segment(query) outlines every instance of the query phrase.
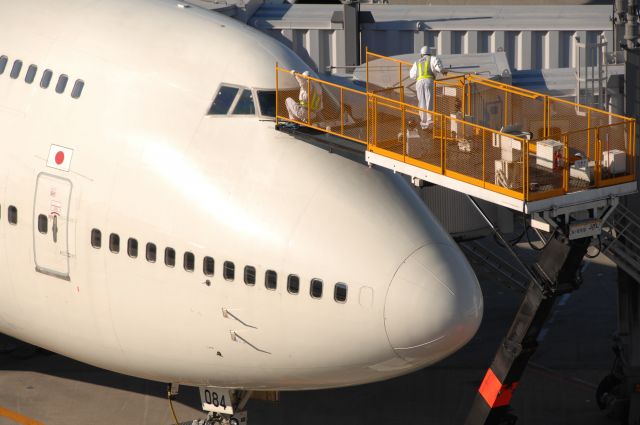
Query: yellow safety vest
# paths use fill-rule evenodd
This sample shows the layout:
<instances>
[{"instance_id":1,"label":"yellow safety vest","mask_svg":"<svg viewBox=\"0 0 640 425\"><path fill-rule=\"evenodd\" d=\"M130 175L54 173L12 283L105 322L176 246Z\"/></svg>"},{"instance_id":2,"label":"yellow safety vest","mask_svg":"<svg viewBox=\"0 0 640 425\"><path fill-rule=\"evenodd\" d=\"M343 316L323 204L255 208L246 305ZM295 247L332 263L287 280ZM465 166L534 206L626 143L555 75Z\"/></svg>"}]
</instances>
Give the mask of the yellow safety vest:
<instances>
[{"instance_id":1,"label":"yellow safety vest","mask_svg":"<svg viewBox=\"0 0 640 425\"><path fill-rule=\"evenodd\" d=\"M429 78L433 79L434 77L431 68L430 61L432 56L425 56L425 59L417 62L418 75L416 81Z\"/></svg>"},{"instance_id":2,"label":"yellow safety vest","mask_svg":"<svg viewBox=\"0 0 640 425\"><path fill-rule=\"evenodd\" d=\"M321 99L319 94L315 92L311 92L311 100L312 101L308 102L301 100L299 102L302 106L307 107L313 112L314 112L318 111L320 107L320 103Z\"/></svg>"}]
</instances>

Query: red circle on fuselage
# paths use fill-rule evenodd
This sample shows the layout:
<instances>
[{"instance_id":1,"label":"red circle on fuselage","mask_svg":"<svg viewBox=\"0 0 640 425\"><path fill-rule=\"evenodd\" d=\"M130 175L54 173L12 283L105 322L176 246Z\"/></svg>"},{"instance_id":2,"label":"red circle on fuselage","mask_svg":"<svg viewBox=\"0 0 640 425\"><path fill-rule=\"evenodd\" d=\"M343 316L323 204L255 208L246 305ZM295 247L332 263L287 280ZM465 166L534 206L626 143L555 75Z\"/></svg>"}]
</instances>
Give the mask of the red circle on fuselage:
<instances>
[{"instance_id":1,"label":"red circle on fuselage","mask_svg":"<svg viewBox=\"0 0 640 425\"><path fill-rule=\"evenodd\" d=\"M65 158L64 152L60 151L58 151L55 156L55 160L56 164L60 165L61 164L64 162L64 158Z\"/></svg>"}]
</instances>

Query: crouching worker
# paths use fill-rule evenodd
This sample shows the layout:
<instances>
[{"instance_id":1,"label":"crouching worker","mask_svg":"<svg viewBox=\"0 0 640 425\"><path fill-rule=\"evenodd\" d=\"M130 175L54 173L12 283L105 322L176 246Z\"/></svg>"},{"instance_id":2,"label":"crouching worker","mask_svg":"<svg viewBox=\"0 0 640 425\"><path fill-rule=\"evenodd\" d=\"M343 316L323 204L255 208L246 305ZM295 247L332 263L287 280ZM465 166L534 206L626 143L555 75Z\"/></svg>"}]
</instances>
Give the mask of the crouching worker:
<instances>
[{"instance_id":1,"label":"crouching worker","mask_svg":"<svg viewBox=\"0 0 640 425\"><path fill-rule=\"evenodd\" d=\"M311 120L313 120L322 107L321 89L318 84L312 81L310 82L311 94L308 93L308 82L309 72L305 71L301 74L297 74L294 69L289 72L294 75L300 87L298 102L289 96L285 101L287 110L289 115L289 119L303 122L307 122L310 113Z\"/></svg>"}]
</instances>

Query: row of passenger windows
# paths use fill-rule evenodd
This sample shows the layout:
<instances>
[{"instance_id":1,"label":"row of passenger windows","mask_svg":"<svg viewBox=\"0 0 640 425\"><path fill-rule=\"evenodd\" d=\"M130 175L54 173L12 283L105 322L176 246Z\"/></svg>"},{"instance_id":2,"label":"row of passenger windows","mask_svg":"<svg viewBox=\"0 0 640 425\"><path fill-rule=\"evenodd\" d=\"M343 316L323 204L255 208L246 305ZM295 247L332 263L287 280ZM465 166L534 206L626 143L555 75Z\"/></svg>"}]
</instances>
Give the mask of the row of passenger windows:
<instances>
[{"instance_id":1,"label":"row of passenger windows","mask_svg":"<svg viewBox=\"0 0 640 425\"><path fill-rule=\"evenodd\" d=\"M60 94L64 93L69 83L69 77L65 74L60 74L55 85L55 91ZM32 84L35 80L38 72L38 66L34 64L30 64L27 69L23 80L28 84ZM49 69L45 69L42 73L39 84L41 88L46 89L50 87L53 77L53 72ZM23 68L23 61L16 59L12 65L9 74L10 78L15 79L19 79ZM71 91L71 98L78 99L81 95L85 84L83 80L77 79L75 82ZM3 55L0 58L0 76L4 73L7 67L9 60L7 56Z\"/></svg>"},{"instance_id":2,"label":"row of passenger windows","mask_svg":"<svg viewBox=\"0 0 640 425\"><path fill-rule=\"evenodd\" d=\"M334 300L340 303L347 302L347 284L339 282L334 285ZM243 280L246 285L252 286L256 285L256 268L247 264L243 270ZM195 255L187 250L182 256L183 269L189 272L194 272L196 267ZM265 287L270 290L276 290L278 282L277 272L273 270L266 270L264 279ZM236 265L230 261L224 261L222 271L224 279L228 281L234 281L236 276ZM323 283L321 279L313 278L310 282L310 295L314 298L321 298L323 294ZM149 242L144 247L144 254L147 261L154 264L157 260L158 250L156 244ZM300 278L294 274L289 274L287 278L287 291L292 294L298 294L300 290ZM208 255L202 258L202 273L209 277L214 275L215 263L214 259ZM126 242L126 250L129 257L136 259L139 255L139 242L134 238L128 238ZM176 266L176 251L170 247L165 247L163 255L163 260L165 265L172 268ZM110 252L118 254L121 249L121 242L119 234L111 233L108 242ZM102 246L102 232L96 228L91 230L91 246L99 250Z\"/></svg>"}]
</instances>

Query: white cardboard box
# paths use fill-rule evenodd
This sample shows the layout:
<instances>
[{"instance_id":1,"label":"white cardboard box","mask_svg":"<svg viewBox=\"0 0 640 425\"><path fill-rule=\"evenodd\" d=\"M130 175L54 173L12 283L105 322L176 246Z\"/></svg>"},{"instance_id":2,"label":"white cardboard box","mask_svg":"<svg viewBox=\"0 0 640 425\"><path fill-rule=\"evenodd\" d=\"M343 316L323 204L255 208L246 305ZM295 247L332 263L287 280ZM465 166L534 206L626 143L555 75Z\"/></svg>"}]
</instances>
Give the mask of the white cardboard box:
<instances>
[{"instance_id":1,"label":"white cardboard box","mask_svg":"<svg viewBox=\"0 0 640 425\"><path fill-rule=\"evenodd\" d=\"M609 174L622 174L626 173L627 169L626 165L626 156L625 152L617 149L612 149L614 150L603 151L602 167L608 169Z\"/></svg>"},{"instance_id":2,"label":"white cardboard box","mask_svg":"<svg viewBox=\"0 0 640 425\"><path fill-rule=\"evenodd\" d=\"M549 139L547 140L541 140L536 143L536 165L551 169L555 168L554 167L554 156L559 154L561 158L562 156L563 143L558 141ZM556 166L562 166L563 164L562 160L557 160Z\"/></svg>"},{"instance_id":3,"label":"white cardboard box","mask_svg":"<svg viewBox=\"0 0 640 425\"><path fill-rule=\"evenodd\" d=\"M521 142L510 137L503 135L493 133L492 145L495 147L500 147L501 151L501 159L510 162L521 161L522 144Z\"/></svg>"}]
</instances>

